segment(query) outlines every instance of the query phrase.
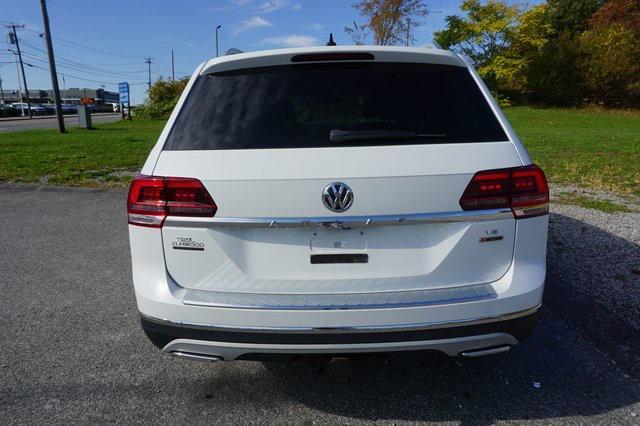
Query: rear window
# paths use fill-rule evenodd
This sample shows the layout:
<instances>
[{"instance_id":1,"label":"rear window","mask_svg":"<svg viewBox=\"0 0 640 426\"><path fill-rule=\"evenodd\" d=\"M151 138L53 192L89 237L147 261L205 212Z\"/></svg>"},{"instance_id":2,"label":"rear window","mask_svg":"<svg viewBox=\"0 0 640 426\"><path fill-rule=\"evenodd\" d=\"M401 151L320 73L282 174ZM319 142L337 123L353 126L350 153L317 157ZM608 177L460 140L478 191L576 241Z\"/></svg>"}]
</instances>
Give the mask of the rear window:
<instances>
[{"instance_id":1,"label":"rear window","mask_svg":"<svg viewBox=\"0 0 640 426\"><path fill-rule=\"evenodd\" d=\"M378 145L506 141L506 136L484 97L467 69L460 67L424 64L378 63L300 64L237 71L197 77L164 146L164 150L212 150L334 147L358 145ZM338 140L329 137L333 130L348 136Z\"/></svg>"}]
</instances>

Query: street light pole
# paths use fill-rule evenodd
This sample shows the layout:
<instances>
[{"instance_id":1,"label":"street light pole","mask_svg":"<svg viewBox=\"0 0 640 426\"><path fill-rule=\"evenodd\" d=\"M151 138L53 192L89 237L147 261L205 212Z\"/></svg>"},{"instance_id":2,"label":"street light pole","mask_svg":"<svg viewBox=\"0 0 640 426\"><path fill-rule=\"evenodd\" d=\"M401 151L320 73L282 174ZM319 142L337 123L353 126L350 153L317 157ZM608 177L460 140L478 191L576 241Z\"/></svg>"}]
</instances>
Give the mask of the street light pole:
<instances>
[{"instance_id":1,"label":"street light pole","mask_svg":"<svg viewBox=\"0 0 640 426\"><path fill-rule=\"evenodd\" d=\"M175 76L174 59L174 51L172 48L171 53L171 66L172 82L176 81L175 80Z\"/></svg>"},{"instance_id":2,"label":"street light pole","mask_svg":"<svg viewBox=\"0 0 640 426\"><path fill-rule=\"evenodd\" d=\"M219 55L219 37L218 32L221 27L221 25L217 25L216 30L216 57L220 56Z\"/></svg>"},{"instance_id":3,"label":"street light pole","mask_svg":"<svg viewBox=\"0 0 640 426\"><path fill-rule=\"evenodd\" d=\"M58 81L55 62L50 29L48 13L46 4L46 0L40 0L43 20L45 38L49 62L52 84L56 114L58 131L61 133L65 133L65 125L61 105L61 101Z\"/></svg>"}]
</instances>

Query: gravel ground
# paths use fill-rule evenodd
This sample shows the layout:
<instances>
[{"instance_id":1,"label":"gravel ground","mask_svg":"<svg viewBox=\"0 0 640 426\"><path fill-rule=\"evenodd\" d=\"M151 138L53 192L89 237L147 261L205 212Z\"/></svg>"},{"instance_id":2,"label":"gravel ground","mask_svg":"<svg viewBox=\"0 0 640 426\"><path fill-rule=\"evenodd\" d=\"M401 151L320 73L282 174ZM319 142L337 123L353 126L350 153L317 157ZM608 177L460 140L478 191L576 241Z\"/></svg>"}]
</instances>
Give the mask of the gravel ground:
<instances>
[{"instance_id":1,"label":"gravel ground","mask_svg":"<svg viewBox=\"0 0 640 426\"><path fill-rule=\"evenodd\" d=\"M595 200L606 201L622 207L625 207L631 211L636 212L640 211L640 196L633 194L628 194L622 195L595 189L576 187L578 186L554 185L550 185L550 189L552 197L560 198L564 195L569 194L573 196L581 196Z\"/></svg>"},{"instance_id":2,"label":"gravel ground","mask_svg":"<svg viewBox=\"0 0 640 426\"><path fill-rule=\"evenodd\" d=\"M531 338L508 353L476 359L383 360L377 359L355 362L351 377L337 380L322 373L316 364L304 362L263 364L252 362L205 364L164 358L146 339L139 326L132 288L124 209L125 191L116 191L0 185L0 290L3 294L0 327L0 417L2 423L172 422L177 423L357 423L371 421L400 423L425 421L479 424L506 422L638 424L640 413L640 214L608 214L569 205L552 206L549 246L549 271L544 300L543 316Z\"/></svg>"}]
</instances>

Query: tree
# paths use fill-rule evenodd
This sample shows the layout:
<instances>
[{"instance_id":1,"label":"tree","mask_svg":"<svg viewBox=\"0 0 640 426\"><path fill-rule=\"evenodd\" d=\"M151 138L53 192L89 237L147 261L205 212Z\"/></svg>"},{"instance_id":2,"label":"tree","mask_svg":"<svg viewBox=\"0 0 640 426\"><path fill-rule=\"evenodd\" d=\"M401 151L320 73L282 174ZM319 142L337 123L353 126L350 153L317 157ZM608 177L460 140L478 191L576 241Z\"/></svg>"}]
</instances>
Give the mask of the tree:
<instances>
[{"instance_id":1,"label":"tree","mask_svg":"<svg viewBox=\"0 0 640 426\"><path fill-rule=\"evenodd\" d=\"M583 77L591 101L611 106L640 106L640 2L636 0L610 0L597 10L589 20L589 28L580 35L580 45L582 56L580 64Z\"/></svg>"},{"instance_id":2,"label":"tree","mask_svg":"<svg viewBox=\"0 0 640 426\"><path fill-rule=\"evenodd\" d=\"M578 35L588 28L588 21L592 16L607 0L548 0L550 20L553 27L558 33L562 32L571 33Z\"/></svg>"},{"instance_id":3,"label":"tree","mask_svg":"<svg viewBox=\"0 0 640 426\"><path fill-rule=\"evenodd\" d=\"M590 96L581 69L581 64L584 59L584 54L581 48L580 34L588 28L591 16L601 7L605 0L548 0L544 20L550 27L548 38L551 42L545 44L536 56L532 57L528 68L527 81L529 100L538 103L556 105L571 106L583 103Z\"/></svg>"},{"instance_id":4,"label":"tree","mask_svg":"<svg viewBox=\"0 0 640 426\"><path fill-rule=\"evenodd\" d=\"M446 17L446 28L435 33L435 39L443 48L453 50L466 56L473 62L476 67L482 67L508 47L515 31L519 10L517 6L507 5L504 1L490 0L484 5L477 0L466 0L461 4L461 9L465 16L450 15Z\"/></svg>"},{"instance_id":5,"label":"tree","mask_svg":"<svg viewBox=\"0 0 640 426\"><path fill-rule=\"evenodd\" d=\"M452 50L468 57L474 64L485 81L496 97L504 103L509 103L504 95L511 94L514 88L508 88L508 81L514 82L519 69L524 65L521 57L510 55L508 51L517 33L518 18L520 11L517 6L507 5L505 1L489 0L486 4L482 4L477 0L465 0L461 6L464 16L451 15L446 17L446 28L435 33L435 39L443 48Z\"/></svg>"},{"instance_id":6,"label":"tree","mask_svg":"<svg viewBox=\"0 0 640 426\"><path fill-rule=\"evenodd\" d=\"M640 1L636 0L609 0L593 14L589 21L591 28L598 27L604 27L608 25L621 24L630 30L640 35Z\"/></svg>"},{"instance_id":7,"label":"tree","mask_svg":"<svg viewBox=\"0 0 640 426\"><path fill-rule=\"evenodd\" d=\"M369 35L368 28L367 24L359 24L354 20L351 26L345 26L344 30L352 39L356 45L362 45L366 44L366 41Z\"/></svg>"},{"instance_id":8,"label":"tree","mask_svg":"<svg viewBox=\"0 0 640 426\"><path fill-rule=\"evenodd\" d=\"M621 24L614 24L604 26L597 26L584 32L580 38L582 52L586 54L581 68L586 86L591 96L591 100L608 106L628 106L640 103L640 54L640 46L633 31Z\"/></svg>"},{"instance_id":9,"label":"tree","mask_svg":"<svg viewBox=\"0 0 640 426\"><path fill-rule=\"evenodd\" d=\"M372 31L375 45L394 45L403 44L407 41L414 42L413 31L429 13L427 6L423 0L358 0L352 5L367 19L363 25L355 22L353 27L349 26L345 27L345 32L350 35L356 44L364 44L367 35L366 31Z\"/></svg>"},{"instance_id":10,"label":"tree","mask_svg":"<svg viewBox=\"0 0 640 426\"><path fill-rule=\"evenodd\" d=\"M553 34L553 30L548 18L548 7L546 2L532 7L519 15L517 19L517 24L514 30L510 35L510 43L508 47L502 50L487 63L483 70L483 74L494 76L497 91L505 94L511 98L526 101L530 97L529 77L535 64L539 61Z\"/></svg>"}]
</instances>

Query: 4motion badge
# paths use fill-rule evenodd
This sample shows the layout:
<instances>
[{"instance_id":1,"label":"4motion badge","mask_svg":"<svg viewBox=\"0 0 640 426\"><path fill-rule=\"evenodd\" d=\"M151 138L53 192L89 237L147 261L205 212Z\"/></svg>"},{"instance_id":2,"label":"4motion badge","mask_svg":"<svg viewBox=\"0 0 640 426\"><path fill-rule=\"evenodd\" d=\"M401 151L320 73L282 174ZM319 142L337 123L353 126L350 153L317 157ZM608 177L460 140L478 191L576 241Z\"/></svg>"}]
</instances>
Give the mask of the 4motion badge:
<instances>
[{"instance_id":1,"label":"4motion badge","mask_svg":"<svg viewBox=\"0 0 640 426\"><path fill-rule=\"evenodd\" d=\"M492 229L490 230L485 230L485 235L481 237L480 236L479 242L482 243L490 242L495 241L499 241L503 239L503 235L499 235L499 233L498 229Z\"/></svg>"}]
</instances>

